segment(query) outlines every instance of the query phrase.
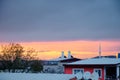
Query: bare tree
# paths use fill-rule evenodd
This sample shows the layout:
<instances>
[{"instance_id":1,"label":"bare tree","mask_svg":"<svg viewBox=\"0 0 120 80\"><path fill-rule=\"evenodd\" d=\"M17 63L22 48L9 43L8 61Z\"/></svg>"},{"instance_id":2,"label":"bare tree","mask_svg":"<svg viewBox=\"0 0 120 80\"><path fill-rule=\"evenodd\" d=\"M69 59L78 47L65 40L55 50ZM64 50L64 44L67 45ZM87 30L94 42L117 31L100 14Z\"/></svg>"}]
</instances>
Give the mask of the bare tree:
<instances>
[{"instance_id":1,"label":"bare tree","mask_svg":"<svg viewBox=\"0 0 120 80\"><path fill-rule=\"evenodd\" d=\"M16 59L16 58L20 58L22 55L22 54L24 51L23 47L19 44L11 43L7 45L2 46L4 45L1 46L2 51L1 52L0 59L3 60L9 61L10 59L12 61Z\"/></svg>"},{"instance_id":2,"label":"bare tree","mask_svg":"<svg viewBox=\"0 0 120 80\"><path fill-rule=\"evenodd\" d=\"M27 60L28 61L37 59L37 52L34 50L36 49L30 48L26 50L22 55L22 59Z\"/></svg>"},{"instance_id":3,"label":"bare tree","mask_svg":"<svg viewBox=\"0 0 120 80\"><path fill-rule=\"evenodd\" d=\"M25 50L24 49L20 44L10 43L10 44L2 46L1 47L2 50L0 56L0 60L1 60L3 65L3 69L8 69L10 73L11 69L13 71L11 72L16 72L17 70L21 70L21 68L24 72L28 67L31 67L31 70L35 70L33 69L32 69L34 65L36 66L37 64L39 68L39 66L41 66L43 65L39 65L42 63L41 62L37 60L37 51L36 53L35 49L31 49ZM35 60L39 62L40 62L40 64L35 63ZM41 67L40 71L42 69Z\"/></svg>"},{"instance_id":4,"label":"bare tree","mask_svg":"<svg viewBox=\"0 0 120 80\"><path fill-rule=\"evenodd\" d=\"M0 56L0 60L2 60L2 62L4 69L8 69L10 72L11 69L20 68L21 64L22 66L21 62L21 58L22 54L24 51L23 47L19 44L11 43L10 44L2 46L1 47L2 50Z\"/></svg>"}]
</instances>

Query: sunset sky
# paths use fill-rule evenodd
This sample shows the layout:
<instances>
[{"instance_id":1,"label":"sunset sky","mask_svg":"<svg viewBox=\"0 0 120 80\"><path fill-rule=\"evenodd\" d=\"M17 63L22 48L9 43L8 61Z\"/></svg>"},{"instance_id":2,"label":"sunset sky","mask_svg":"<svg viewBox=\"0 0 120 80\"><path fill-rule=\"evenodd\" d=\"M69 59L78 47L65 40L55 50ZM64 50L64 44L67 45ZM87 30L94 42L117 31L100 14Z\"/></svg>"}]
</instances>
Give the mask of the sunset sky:
<instances>
[{"instance_id":1,"label":"sunset sky","mask_svg":"<svg viewBox=\"0 0 120 80\"><path fill-rule=\"evenodd\" d=\"M99 43L101 43L102 49L102 55L114 55L119 52L120 52L120 0L0 0L0 45L12 42L20 43L22 45L26 48L33 48L40 52L39 53L39 58L42 59L50 59L59 57L61 53L61 51L65 51L65 55L67 55L67 51L70 50L73 56L80 58L86 58L93 57L98 55L98 51Z\"/></svg>"}]
</instances>

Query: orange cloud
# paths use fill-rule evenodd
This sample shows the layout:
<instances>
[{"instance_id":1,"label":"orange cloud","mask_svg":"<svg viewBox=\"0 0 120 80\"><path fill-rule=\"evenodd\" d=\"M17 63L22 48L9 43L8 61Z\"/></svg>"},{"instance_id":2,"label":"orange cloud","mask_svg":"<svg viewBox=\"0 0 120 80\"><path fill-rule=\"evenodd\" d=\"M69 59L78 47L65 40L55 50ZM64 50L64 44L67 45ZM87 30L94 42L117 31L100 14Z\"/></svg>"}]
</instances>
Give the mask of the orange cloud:
<instances>
[{"instance_id":1,"label":"orange cloud","mask_svg":"<svg viewBox=\"0 0 120 80\"><path fill-rule=\"evenodd\" d=\"M20 44L25 47L25 49L29 48L33 48L38 51L39 51L39 59L50 59L59 57L61 55L61 51L65 51L65 55L67 56L67 51L70 50L73 56L77 57L78 58L88 58L93 57L98 55L98 53L99 41L54 41L56 42L21 42ZM119 52L120 45L120 41L100 41L101 42L102 50L102 55L114 55ZM3 44L7 44L5 43L0 43Z\"/></svg>"}]
</instances>

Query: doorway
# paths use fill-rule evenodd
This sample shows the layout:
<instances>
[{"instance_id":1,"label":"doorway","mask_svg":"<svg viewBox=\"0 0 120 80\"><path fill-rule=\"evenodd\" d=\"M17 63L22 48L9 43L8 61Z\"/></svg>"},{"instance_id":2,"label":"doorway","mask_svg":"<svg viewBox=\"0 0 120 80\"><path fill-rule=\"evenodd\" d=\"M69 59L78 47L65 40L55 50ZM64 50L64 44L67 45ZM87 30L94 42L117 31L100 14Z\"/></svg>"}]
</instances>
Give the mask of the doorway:
<instances>
[{"instance_id":1,"label":"doorway","mask_svg":"<svg viewBox=\"0 0 120 80\"><path fill-rule=\"evenodd\" d=\"M106 67L106 79L109 80L107 79L111 80L115 80L116 78L116 67Z\"/></svg>"}]
</instances>

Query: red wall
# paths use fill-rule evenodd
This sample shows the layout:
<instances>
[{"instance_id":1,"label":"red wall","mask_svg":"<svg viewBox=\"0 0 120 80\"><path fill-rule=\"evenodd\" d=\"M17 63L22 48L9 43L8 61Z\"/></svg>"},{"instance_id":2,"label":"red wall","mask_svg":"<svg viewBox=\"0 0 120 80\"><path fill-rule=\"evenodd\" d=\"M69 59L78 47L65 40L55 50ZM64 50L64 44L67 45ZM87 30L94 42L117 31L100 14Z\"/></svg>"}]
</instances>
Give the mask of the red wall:
<instances>
[{"instance_id":1,"label":"red wall","mask_svg":"<svg viewBox=\"0 0 120 80\"><path fill-rule=\"evenodd\" d=\"M84 66L74 65L75 66L66 65L64 71L65 74L72 74L72 69L75 68L83 68L85 73L87 71L88 71L92 73L93 73L95 67L96 68L101 68L102 70L102 78L100 78L100 80L104 80L104 66L94 66L88 65Z\"/></svg>"}]
</instances>

